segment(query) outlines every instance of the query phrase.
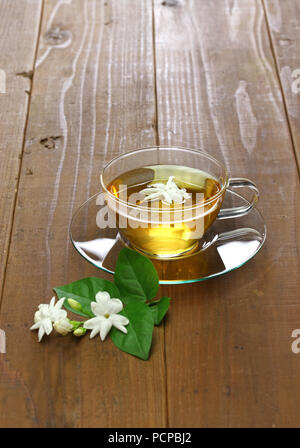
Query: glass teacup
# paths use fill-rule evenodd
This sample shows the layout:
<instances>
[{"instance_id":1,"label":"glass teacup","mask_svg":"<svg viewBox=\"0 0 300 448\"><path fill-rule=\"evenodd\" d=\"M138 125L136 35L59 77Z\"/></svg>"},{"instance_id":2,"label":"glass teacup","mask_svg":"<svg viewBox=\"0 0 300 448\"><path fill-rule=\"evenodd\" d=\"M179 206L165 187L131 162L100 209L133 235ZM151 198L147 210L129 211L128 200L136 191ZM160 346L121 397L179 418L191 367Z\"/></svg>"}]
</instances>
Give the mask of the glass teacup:
<instances>
[{"instance_id":1,"label":"glass teacup","mask_svg":"<svg viewBox=\"0 0 300 448\"><path fill-rule=\"evenodd\" d=\"M173 258L185 256L204 247L205 236L216 218L220 219L231 218L247 214L257 202L259 194L258 189L252 181L242 178L229 178L227 170L221 163L205 152L197 150L178 147L155 146L135 150L116 157L105 166L100 177L101 184L105 194L105 200L118 228L120 234L125 244L154 258ZM246 206L225 209L221 209L226 190L229 186L234 187L249 187L253 192L252 198Z\"/></svg>"}]
</instances>

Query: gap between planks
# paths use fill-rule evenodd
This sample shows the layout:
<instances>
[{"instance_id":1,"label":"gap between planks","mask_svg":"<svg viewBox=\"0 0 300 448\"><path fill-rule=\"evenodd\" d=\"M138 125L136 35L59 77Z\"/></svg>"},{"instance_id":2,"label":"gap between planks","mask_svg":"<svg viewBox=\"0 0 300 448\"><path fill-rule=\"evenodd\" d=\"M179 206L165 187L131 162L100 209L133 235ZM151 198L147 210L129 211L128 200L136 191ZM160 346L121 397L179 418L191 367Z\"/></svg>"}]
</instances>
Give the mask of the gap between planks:
<instances>
[{"instance_id":1,"label":"gap between planks","mask_svg":"<svg viewBox=\"0 0 300 448\"><path fill-rule=\"evenodd\" d=\"M265 0L261 0L262 7L264 12L264 15L266 26L268 38L269 40L270 48L274 62L274 64L276 75L280 89L284 111L286 118L290 136L295 160L299 176L300 176L300 159L297 152L291 124L288 112L288 108L281 79L278 61L277 61L275 49L269 22L268 17L267 11L265 5Z\"/></svg>"},{"instance_id":2,"label":"gap between planks","mask_svg":"<svg viewBox=\"0 0 300 448\"><path fill-rule=\"evenodd\" d=\"M153 64L153 68L154 90L155 114L155 127L156 145L159 146L160 144L159 128L158 123L158 106L157 83L157 72L156 49L156 44L155 21L155 9L154 0L152 0L152 42ZM164 319L163 324L163 330L164 352L163 352L165 371L165 391L166 413L166 428L169 428L169 419L168 398L168 382L167 377L168 379L167 369L168 369L167 365L166 344L166 324Z\"/></svg>"}]
</instances>

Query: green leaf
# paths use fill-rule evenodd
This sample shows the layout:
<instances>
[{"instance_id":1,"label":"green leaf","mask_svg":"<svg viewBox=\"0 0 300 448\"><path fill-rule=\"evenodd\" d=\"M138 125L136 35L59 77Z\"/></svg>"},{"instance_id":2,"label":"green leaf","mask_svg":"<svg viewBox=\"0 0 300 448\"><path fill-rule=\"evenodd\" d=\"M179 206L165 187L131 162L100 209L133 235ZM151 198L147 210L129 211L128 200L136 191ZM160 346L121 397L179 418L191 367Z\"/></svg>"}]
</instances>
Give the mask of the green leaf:
<instances>
[{"instance_id":1,"label":"green leaf","mask_svg":"<svg viewBox=\"0 0 300 448\"><path fill-rule=\"evenodd\" d=\"M150 304L150 309L153 315L154 323L155 325L159 325L163 319L167 312L170 304L170 300L172 300L168 297L164 296L158 301L152 302L152 304Z\"/></svg>"},{"instance_id":2,"label":"green leaf","mask_svg":"<svg viewBox=\"0 0 300 448\"><path fill-rule=\"evenodd\" d=\"M158 275L151 261L146 257L128 248L123 248L120 252L117 261L115 271L114 280L121 294L123 303L127 304L133 300L144 302L151 300L156 296L159 285L159 280Z\"/></svg>"},{"instance_id":3,"label":"green leaf","mask_svg":"<svg viewBox=\"0 0 300 448\"><path fill-rule=\"evenodd\" d=\"M127 334L125 334L113 327L110 333L112 340L117 347L123 351L138 357L144 360L148 360L152 340L152 336L154 324L152 313L149 306L141 302L133 301L128 304L119 314L121 314L129 319L129 324L126 326Z\"/></svg>"},{"instance_id":4,"label":"green leaf","mask_svg":"<svg viewBox=\"0 0 300 448\"><path fill-rule=\"evenodd\" d=\"M86 317L93 317L94 315L91 310L91 302L95 301L95 297L98 291L106 291L110 294L111 298L121 298L120 293L116 285L104 279L93 277L88 277L90 278L85 278L66 285L54 288L54 290L57 295L59 299L65 297L64 307L70 311L76 314ZM71 298L79 302L82 307L82 311L76 311L68 304L67 299Z\"/></svg>"}]
</instances>

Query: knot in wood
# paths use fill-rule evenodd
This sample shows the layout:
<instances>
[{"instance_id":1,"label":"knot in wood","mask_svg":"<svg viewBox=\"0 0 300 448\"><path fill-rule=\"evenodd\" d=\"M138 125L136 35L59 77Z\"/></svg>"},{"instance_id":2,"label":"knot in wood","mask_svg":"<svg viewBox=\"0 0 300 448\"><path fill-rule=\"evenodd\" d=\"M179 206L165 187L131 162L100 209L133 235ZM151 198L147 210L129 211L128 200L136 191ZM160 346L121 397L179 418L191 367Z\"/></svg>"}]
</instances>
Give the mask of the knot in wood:
<instances>
[{"instance_id":1,"label":"knot in wood","mask_svg":"<svg viewBox=\"0 0 300 448\"><path fill-rule=\"evenodd\" d=\"M57 26L45 32L44 38L49 45L57 46L62 44L71 39L71 31L62 29L58 26Z\"/></svg>"},{"instance_id":2,"label":"knot in wood","mask_svg":"<svg viewBox=\"0 0 300 448\"><path fill-rule=\"evenodd\" d=\"M182 0L165 0L161 2L162 6L167 6L171 7L180 6L178 5L182 4Z\"/></svg>"}]
</instances>

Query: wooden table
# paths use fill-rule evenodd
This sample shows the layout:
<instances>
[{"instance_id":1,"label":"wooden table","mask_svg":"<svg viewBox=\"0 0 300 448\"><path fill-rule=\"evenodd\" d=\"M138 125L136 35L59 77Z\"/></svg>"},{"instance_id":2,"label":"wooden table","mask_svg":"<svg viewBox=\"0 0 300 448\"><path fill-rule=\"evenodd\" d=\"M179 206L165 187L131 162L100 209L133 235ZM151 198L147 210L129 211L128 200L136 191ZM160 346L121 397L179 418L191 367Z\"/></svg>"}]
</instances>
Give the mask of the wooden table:
<instances>
[{"instance_id":1,"label":"wooden table","mask_svg":"<svg viewBox=\"0 0 300 448\"><path fill-rule=\"evenodd\" d=\"M296 69L300 69L300 0L153 0L0 0L0 74L6 76L6 93L1 92L0 187L1 316L0 327L6 334L6 354L0 354L0 427L47 427L255 427L300 426L300 356L291 352L292 330L300 328L299 203L300 107ZM178 145L204 149L225 163L232 175L248 177L257 183L261 192L260 208L268 225L268 241L258 256L242 268L225 276L197 284L163 287L161 292L172 297L173 301L164 326L156 328L150 360L145 362L117 350L109 339L103 344L97 339L50 336L38 345L36 332L29 332L36 306L51 299L53 287L90 275L105 276L82 259L71 246L67 232L72 215L78 206L99 189L99 172L112 157L129 150L154 144Z\"/></svg>"}]
</instances>

